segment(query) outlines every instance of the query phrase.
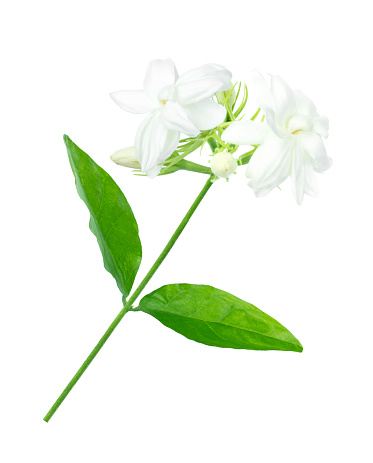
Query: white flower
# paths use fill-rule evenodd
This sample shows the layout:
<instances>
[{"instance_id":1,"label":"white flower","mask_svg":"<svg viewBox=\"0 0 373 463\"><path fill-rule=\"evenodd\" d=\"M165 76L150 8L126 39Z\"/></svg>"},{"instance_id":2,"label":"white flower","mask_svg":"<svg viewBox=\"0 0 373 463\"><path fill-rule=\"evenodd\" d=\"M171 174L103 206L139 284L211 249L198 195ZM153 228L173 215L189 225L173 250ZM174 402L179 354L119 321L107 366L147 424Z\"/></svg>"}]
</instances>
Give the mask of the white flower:
<instances>
[{"instance_id":1,"label":"white flower","mask_svg":"<svg viewBox=\"0 0 373 463\"><path fill-rule=\"evenodd\" d=\"M136 169L140 169L140 164L137 159L135 152L135 148L136 147L133 146L126 148L117 151L111 155L111 160L117 164L122 166Z\"/></svg>"},{"instance_id":2,"label":"white flower","mask_svg":"<svg viewBox=\"0 0 373 463\"><path fill-rule=\"evenodd\" d=\"M246 176L250 179L249 183L258 197L268 193L290 176L292 180L293 192L296 201L301 204L305 193L312 196L317 196L318 188L314 172L323 172L331 166L331 159L327 156L322 138L327 138L329 125L327 118L318 114L315 106L309 98L299 91L294 91L278 76L271 76L271 88L257 71L253 71L251 79L258 104L266 116L266 122L238 121L231 124L224 133L224 139L231 143L238 144L260 145L253 155L247 167Z\"/></svg>"},{"instance_id":3,"label":"white flower","mask_svg":"<svg viewBox=\"0 0 373 463\"><path fill-rule=\"evenodd\" d=\"M212 157L210 166L213 173L217 176L223 178L227 178L235 172L237 168L237 161L233 158L232 154L226 151L224 151L216 154Z\"/></svg>"},{"instance_id":4,"label":"white flower","mask_svg":"<svg viewBox=\"0 0 373 463\"><path fill-rule=\"evenodd\" d=\"M121 108L133 113L150 113L138 129L135 141L136 156L141 165L142 171L152 178L157 176L165 159L177 148L180 138L180 132L192 137L197 136L201 130L212 129L224 121L226 114L225 108L211 99L214 93L229 89L231 74L225 67L215 64L208 64L187 72L179 77L172 59L165 60L154 60L150 62L144 79L143 90L129 91L120 91L111 93L111 97Z\"/></svg>"}]
</instances>

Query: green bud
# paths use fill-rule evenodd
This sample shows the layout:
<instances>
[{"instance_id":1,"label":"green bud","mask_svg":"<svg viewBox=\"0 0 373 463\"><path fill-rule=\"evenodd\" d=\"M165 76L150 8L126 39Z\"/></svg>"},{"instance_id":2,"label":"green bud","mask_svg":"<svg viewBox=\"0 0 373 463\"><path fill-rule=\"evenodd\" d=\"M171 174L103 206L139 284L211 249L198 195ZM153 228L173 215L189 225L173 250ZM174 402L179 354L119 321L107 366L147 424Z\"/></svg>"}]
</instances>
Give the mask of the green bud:
<instances>
[{"instance_id":1,"label":"green bud","mask_svg":"<svg viewBox=\"0 0 373 463\"><path fill-rule=\"evenodd\" d=\"M135 152L135 148L136 147L133 146L126 148L117 151L113 154L111 156L111 160L117 164L126 167L136 169L140 169L140 164L137 159Z\"/></svg>"},{"instance_id":2,"label":"green bud","mask_svg":"<svg viewBox=\"0 0 373 463\"><path fill-rule=\"evenodd\" d=\"M210 162L211 164L211 169L214 174L215 175L221 178L227 178L235 172L237 168L237 161L233 158L232 154L226 151L217 153L213 156Z\"/></svg>"}]
</instances>

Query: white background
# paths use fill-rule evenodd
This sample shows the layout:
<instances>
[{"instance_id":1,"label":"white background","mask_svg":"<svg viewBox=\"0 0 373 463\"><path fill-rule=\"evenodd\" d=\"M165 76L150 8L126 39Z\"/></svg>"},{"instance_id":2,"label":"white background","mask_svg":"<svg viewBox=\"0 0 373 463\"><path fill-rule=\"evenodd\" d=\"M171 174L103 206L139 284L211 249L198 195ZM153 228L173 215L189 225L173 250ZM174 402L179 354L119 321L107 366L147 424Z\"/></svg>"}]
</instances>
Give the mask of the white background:
<instances>
[{"instance_id":1,"label":"white background","mask_svg":"<svg viewBox=\"0 0 373 463\"><path fill-rule=\"evenodd\" d=\"M367 2L301 1L135 1L37 1L3 1L0 23L2 54L1 87L1 264L3 268L1 298L1 460L7 463L19 462L244 463L372 462L372 308L372 121L371 16ZM147 63L154 58L173 57L180 73L210 61L228 66L236 80L245 79L252 68L281 75L292 87L302 89L330 119L330 136L325 145L335 165L318 178L321 194L317 200L307 197L300 208L294 201L289 183L264 198L255 200L242 171L227 183L221 181L213 187L145 293L169 282L208 283L250 301L283 323L302 341L304 353L238 351L207 347L185 339L142 313L129 313L48 425L41 419L122 307L116 284L103 267L98 245L88 228L88 211L77 196L62 137L65 132L109 172L122 188L133 209L139 225L144 255L137 282L144 276L202 186L206 178L187 172L153 180L134 176L110 161L109 154L132 143L142 117L125 113L108 98L109 91L140 88Z\"/></svg>"}]
</instances>

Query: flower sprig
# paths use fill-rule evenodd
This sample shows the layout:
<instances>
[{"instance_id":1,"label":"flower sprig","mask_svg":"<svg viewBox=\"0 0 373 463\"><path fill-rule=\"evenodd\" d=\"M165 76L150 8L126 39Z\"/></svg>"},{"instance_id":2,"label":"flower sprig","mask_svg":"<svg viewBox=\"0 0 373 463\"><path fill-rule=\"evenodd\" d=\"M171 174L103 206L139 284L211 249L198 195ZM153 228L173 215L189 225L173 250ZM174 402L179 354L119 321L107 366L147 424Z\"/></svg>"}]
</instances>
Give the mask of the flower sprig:
<instances>
[{"instance_id":1,"label":"flower sprig","mask_svg":"<svg viewBox=\"0 0 373 463\"><path fill-rule=\"evenodd\" d=\"M90 229L97 238L106 270L111 273L122 295L123 307L46 415L44 420L49 421L71 391L123 318L129 312L142 312L152 316L169 328L196 342L215 347L254 350L273 350L302 352L303 348L300 342L288 329L253 305L217 288L203 284L166 284L145 296L135 305L139 297L174 245L208 191L219 178L227 179L241 166L246 166L246 175L256 196L264 196L291 176L295 200L301 204L304 194L317 195L317 187L314 172L323 172L331 166L331 160L326 154L323 140L328 136L328 119L317 113L315 105L302 92L292 90L279 76L272 76L270 86L258 71L251 72L250 81L259 108L249 120L243 114L249 95L248 86L240 82L233 85L231 81L232 74L223 65L209 64L194 69L179 76L172 60L153 60L148 66L142 90L114 92L111 96L118 105L129 112L147 114L136 134L134 146L120 150L112 155L112 160L120 165L134 169L135 174L153 178L184 170L208 175L205 184L162 251L136 289L132 288L142 260L142 248L136 219L126 198L114 180L68 137L64 138L78 193L88 208L90 215ZM198 149L201 155L206 143L211 147L210 167L185 159ZM247 146L242 154L237 153L240 146ZM256 120L261 112L261 121Z\"/></svg>"},{"instance_id":2,"label":"flower sprig","mask_svg":"<svg viewBox=\"0 0 373 463\"><path fill-rule=\"evenodd\" d=\"M206 65L188 72L179 78L174 75L160 76L157 82L166 79L157 87L160 107L153 110L151 118L159 122L154 132L148 131L144 136L142 124L136 137L135 150L143 172L150 177L172 173L178 170L190 170L194 172L207 173L202 165L186 163L185 158L198 148L202 149L207 142L211 145L213 158L218 155L212 162L212 171L216 165L216 176L226 178L235 172L234 165L240 166L248 164L246 175L257 197L263 196L282 183L287 177L291 177L296 201L301 205L305 193L315 197L319 193L314 172L323 172L331 166L331 160L326 154L322 138L328 137L328 121L326 117L318 115L315 105L301 91L293 91L279 76L271 76L271 87L256 70L251 73L250 80L259 108L251 118L247 120L241 115L247 103L249 94L247 85L240 82L233 85L230 80L232 74L220 65ZM150 146L159 146L159 138L168 139L162 132L162 120L165 128L182 131L190 136L184 140L169 153L170 148L159 148L158 154L149 155ZM174 66L170 60L158 60L149 64L148 73L145 82L150 79L148 74L157 67ZM123 100L126 93L118 92L112 95L114 100L124 108L130 110ZM233 156L242 145L251 145L251 149L235 158ZM263 114L260 122L255 121L261 110ZM205 86L206 82L212 82L209 90ZM237 109L239 97L242 90L241 101ZM171 124L168 118L170 115L174 118ZM223 163L231 167L222 169ZM213 87L220 90L212 93ZM167 94L167 99L160 99ZM129 98L133 101L133 93ZM179 144L175 137L174 143ZM151 156L152 163L148 164Z\"/></svg>"},{"instance_id":3,"label":"flower sprig","mask_svg":"<svg viewBox=\"0 0 373 463\"><path fill-rule=\"evenodd\" d=\"M220 155L216 157L215 156L224 151L233 155L240 146L223 141L221 137L223 133L230 124L237 119L245 107L248 94L247 87L240 82L233 85L230 84L230 89L214 95L217 101L226 108L226 116L223 122L213 129L201 131L201 133L195 137L188 137L180 140L178 146L175 150L166 160L159 164L162 167L158 175L160 176L170 174L180 170L188 171L206 174L212 174L214 169L214 164L216 167L216 176L226 178L233 173L233 166L237 167L236 161L226 156ZM147 174L141 172L140 165L135 155L135 146L118 151L112 155L112 160L120 165L133 168L135 166L134 175L145 176ZM210 145L212 152L210 156L214 157L213 161L212 170L208 167L197 163L185 160L186 157L198 149L202 156L202 151L206 144ZM219 166L224 159L230 164L230 168L226 170L222 170ZM243 96L238 109L234 111L235 106L239 98L241 90L241 85L243 89ZM241 166L243 160L247 156L241 156L237 160ZM239 86L236 93L235 86Z\"/></svg>"}]
</instances>

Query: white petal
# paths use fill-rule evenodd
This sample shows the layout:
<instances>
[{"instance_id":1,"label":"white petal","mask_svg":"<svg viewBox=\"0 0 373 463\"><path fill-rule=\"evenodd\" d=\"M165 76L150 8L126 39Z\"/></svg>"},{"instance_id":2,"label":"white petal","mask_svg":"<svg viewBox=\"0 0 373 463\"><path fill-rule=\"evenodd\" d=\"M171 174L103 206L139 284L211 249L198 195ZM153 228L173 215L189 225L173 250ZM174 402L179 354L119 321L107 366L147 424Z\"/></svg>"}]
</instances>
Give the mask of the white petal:
<instances>
[{"instance_id":1,"label":"white petal","mask_svg":"<svg viewBox=\"0 0 373 463\"><path fill-rule=\"evenodd\" d=\"M229 83L232 76L231 72L222 66L215 64L209 64L196 68L180 76L176 83L176 100L183 105L187 105L199 102L204 99L209 98L215 93L229 89Z\"/></svg>"},{"instance_id":2,"label":"white petal","mask_svg":"<svg viewBox=\"0 0 373 463\"><path fill-rule=\"evenodd\" d=\"M157 152L156 145L154 141L156 135L157 119L159 119L159 115L154 112L149 115L142 123L139 127L136 135L135 142L136 156L141 166L142 171L144 172L148 169L158 164L160 156L159 152Z\"/></svg>"},{"instance_id":3,"label":"white petal","mask_svg":"<svg viewBox=\"0 0 373 463\"><path fill-rule=\"evenodd\" d=\"M276 108L276 104L272 90L264 78L257 70L253 70L250 75L250 84L253 90L254 96L259 106L265 114L266 121L272 130L280 137L284 138L289 136L284 125L280 126L279 122L277 119Z\"/></svg>"},{"instance_id":4,"label":"white petal","mask_svg":"<svg viewBox=\"0 0 373 463\"><path fill-rule=\"evenodd\" d=\"M293 141L289 138L286 139L277 137L273 132L270 131L263 144L254 153L247 167L246 176L250 179L249 184L254 190L255 196L262 196L267 193L280 184L290 175L291 169L291 156Z\"/></svg>"},{"instance_id":5,"label":"white petal","mask_svg":"<svg viewBox=\"0 0 373 463\"><path fill-rule=\"evenodd\" d=\"M276 123L278 127L284 130L286 128L286 124L289 118L297 114L297 110L294 93L285 81L279 76L272 76L271 81L271 88L275 105L273 109L275 110Z\"/></svg>"},{"instance_id":6,"label":"white petal","mask_svg":"<svg viewBox=\"0 0 373 463\"><path fill-rule=\"evenodd\" d=\"M319 193L319 190L315 174L313 168L312 162L310 160L306 159L305 164L305 170L306 180L304 192L309 195L315 197L317 197Z\"/></svg>"},{"instance_id":7,"label":"white petal","mask_svg":"<svg viewBox=\"0 0 373 463\"><path fill-rule=\"evenodd\" d=\"M305 152L309 155L313 162L313 167L316 172L322 172L328 169L332 165L332 161L327 155L324 144L320 136L314 133L310 132L299 136L300 141Z\"/></svg>"},{"instance_id":8,"label":"white petal","mask_svg":"<svg viewBox=\"0 0 373 463\"><path fill-rule=\"evenodd\" d=\"M312 118L312 117L304 115L295 115L291 117L290 117L286 125L289 133L294 134L294 132L303 131L311 131L313 128L314 122Z\"/></svg>"},{"instance_id":9,"label":"white petal","mask_svg":"<svg viewBox=\"0 0 373 463\"><path fill-rule=\"evenodd\" d=\"M293 143L292 158L292 169L291 173L293 194L298 204L301 205L304 196L306 183L306 176L305 157L304 152L298 140Z\"/></svg>"},{"instance_id":10,"label":"white petal","mask_svg":"<svg viewBox=\"0 0 373 463\"><path fill-rule=\"evenodd\" d=\"M226 111L225 107L217 103L211 99L204 99L197 103L185 106L185 109L189 115L190 118L196 127L200 130L208 130L214 128L223 122L224 122L226 115Z\"/></svg>"},{"instance_id":11,"label":"white petal","mask_svg":"<svg viewBox=\"0 0 373 463\"><path fill-rule=\"evenodd\" d=\"M161 89L157 96L158 102L165 102L170 99L173 99L173 94L174 96L175 89L174 85L167 85Z\"/></svg>"},{"instance_id":12,"label":"white petal","mask_svg":"<svg viewBox=\"0 0 373 463\"><path fill-rule=\"evenodd\" d=\"M265 115L267 124L278 137L283 138L290 138L291 134L283 127L279 127L275 112L270 108L265 106L262 106L261 110L262 109Z\"/></svg>"},{"instance_id":13,"label":"white petal","mask_svg":"<svg viewBox=\"0 0 373 463\"><path fill-rule=\"evenodd\" d=\"M318 197L319 190L314 171L311 158L305 153L300 141L297 141L294 145L293 158L292 171L291 175L292 179L293 193L298 204L300 205L303 201L304 193L314 197Z\"/></svg>"},{"instance_id":14,"label":"white petal","mask_svg":"<svg viewBox=\"0 0 373 463\"><path fill-rule=\"evenodd\" d=\"M207 77L216 77L220 79L222 86L227 87L220 90L227 90L230 88L229 84L232 76L231 72L223 66L214 63L210 63L193 69L183 74L179 77L177 81L177 85L186 84L194 81L198 81L202 80Z\"/></svg>"},{"instance_id":15,"label":"white petal","mask_svg":"<svg viewBox=\"0 0 373 463\"><path fill-rule=\"evenodd\" d=\"M297 113L303 115L314 117L317 117L318 115L316 107L312 101L302 92L298 90L295 90L294 93L295 100L297 108Z\"/></svg>"},{"instance_id":16,"label":"white petal","mask_svg":"<svg viewBox=\"0 0 373 463\"><path fill-rule=\"evenodd\" d=\"M274 102L272 93L268 84L262 75L258 71L254 69L250 75L250 85L253 90L254 96L260 108L263 109L263 107L274 109Z\"/></svg>"},{"instance_id":17,"label":"white petal","mask_svg":"<svg viewBox=\"0 0 373 463\"><path fill-rule=\"evenodd\" d=\"M149 178L152 179L156 177L160 172L162 168L162 166L161 164L157 164L151 168L147 169L146 172L144 171Z\"/></svg>"},{"instance_id":18,"label":"white petal","mask_svg":"<svg viewBox=\"0 0 373 463\"><path fill-rule=\"evenodd\" d=\"M118 91L110 93L111 97L115 103L125 110L132 113L147 113L155 109L157 103L153 101L141 90L134 91Z\"/></svg>"},{"instance_id":19,"label":"white petal","mask_svg":"<svg viewBox=\"0 0 373 463\"><path fill-rule=\"evenodd\" d=\"M313 131L320 135L321 137L326 138L328 137L329 126L329 122L328 118L324 116L321 116L316 119L315 120L313 126Z\"/></svg>"},{"instance_id":20,"label":"white petal","mask_svg":"<svg viewBox=\"0 0 373 463\"><path fill-rule=\"evenodd\" d=\"M165 105L161 113L161 121L168 129L184 133L189 136L196 137L201 131L194 125L185 109L178 103L174 101L168 101Z\"/></svg>"},{"instance_id":21,"label":"white petal","mask_svg":"<svg viewBox=\"0 0 373 463\"><path fill-rule=\"evenodd\" d=\"M159 59L158 60L154 60L149 63L146 73L143 86L146 93L150 98L155 99L162 88L166 86L174 84L178 76L177 71L175 65L171 59L167 59L163 60Z\"/></svg>"},{"instance_id":22,"label":"white petal","mask_svg":"<svg viewBox=\"0 0 373 463\"><path fill-rule=\"evenodd\" d=\"M223 135L223 139L230 143L233 143L237 145L259 145L263 143L270 130L269 125L265 122L257 122L249 120L236 121L229 125L229 127L224 131Z\"/></svg>"},{"instance_id":23,"label":"white petal","mask_svg":"<svg viewBox=\"0 0 373 463\"><path fill-rule=\"evenodd\" d=\"M168 130L160 120L160 111L153 111L143 122L140 126L137 132L135 142L136 156L141 166L141 170L147 174L151 178L155 177L161 169L163 161L176 149L180 138L180 133L175 131Z\"/></svg>"}]
</instances>

